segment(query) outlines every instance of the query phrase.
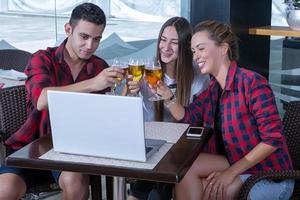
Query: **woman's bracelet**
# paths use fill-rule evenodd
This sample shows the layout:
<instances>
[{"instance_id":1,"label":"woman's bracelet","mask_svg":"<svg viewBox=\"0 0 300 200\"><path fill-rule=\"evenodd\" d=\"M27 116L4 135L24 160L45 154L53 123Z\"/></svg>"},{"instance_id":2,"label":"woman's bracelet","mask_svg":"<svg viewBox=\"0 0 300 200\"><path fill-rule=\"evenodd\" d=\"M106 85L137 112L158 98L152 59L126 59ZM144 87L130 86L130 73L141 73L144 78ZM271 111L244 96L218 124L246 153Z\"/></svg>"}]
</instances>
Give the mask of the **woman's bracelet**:
<instances>
[{"instance_id":1,"label":"woman's bracelet","mask_svg":"<svg viewBox=\"0 0 300 200\"><path fill-rule=\"evenodd\" d=\"M176 96L174 94L168 99L164 100L164 106L168 108L175 103L176 103Z\"/></svg>"}]
</instances>

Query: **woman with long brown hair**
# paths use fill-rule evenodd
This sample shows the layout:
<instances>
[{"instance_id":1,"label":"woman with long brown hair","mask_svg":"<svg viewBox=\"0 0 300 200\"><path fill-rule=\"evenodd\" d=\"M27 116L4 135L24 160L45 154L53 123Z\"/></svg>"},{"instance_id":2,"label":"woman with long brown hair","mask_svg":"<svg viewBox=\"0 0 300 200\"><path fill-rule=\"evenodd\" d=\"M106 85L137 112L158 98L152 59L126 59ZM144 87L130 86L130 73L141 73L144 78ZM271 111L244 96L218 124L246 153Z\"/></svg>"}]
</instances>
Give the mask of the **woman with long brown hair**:
<instances>
[{"instance_id":1,"label":"woman with long brown hair","mask_svg":"<svg viewBox=\"0 0 300 200\"><path fill-rule=\"evenodd\" d=\"M157 51L156 59L160 62L162 69L162 75L163 83L171 88L179 103L184 106L188 105L193 99L196 96L208 87L209 79L209 75L203 75L197 67L193 65L192 53L190 48L190 44L192 33L192 28L189 22L184 17L172 17L163 24L158 36ZM146 109L145 116L145 121L174 121L174 118L170 114L166 108L164 110L163 101L155 102L155 103L148 101L148 97L154 93L145 84L142 93L144 100Z\"/></svg>"},{"instance_id":2,"label":"woman with long brown hair","mask_svg":"<svg viewBox=\"0 0 300 200\"><path fill-rule=\"evenodd\" d=\"M158 39L156 59L160 62L162 69L162 74L163 84L171 89L176 96L176 98L181 105L185 106L192 102L195 96L196 96L206 89L210 80L208 75L203 75L197 67L193 65L192 54L190 44L192 33L192 29L190 24L184 17L173 17L166 21L163 25L159 33ZM131 185L130 195L129 199L152 199L151 195L159 195L161 199L170 199L171 197L172 185L161 184L144 181L137 181L136 183ZM146 82L141 92L144 98L145 110L144 115L145 121L173 121L175 120L164 106L163 101L152 102L147 99L153 95Z\"/></svg>"}]
</instances>

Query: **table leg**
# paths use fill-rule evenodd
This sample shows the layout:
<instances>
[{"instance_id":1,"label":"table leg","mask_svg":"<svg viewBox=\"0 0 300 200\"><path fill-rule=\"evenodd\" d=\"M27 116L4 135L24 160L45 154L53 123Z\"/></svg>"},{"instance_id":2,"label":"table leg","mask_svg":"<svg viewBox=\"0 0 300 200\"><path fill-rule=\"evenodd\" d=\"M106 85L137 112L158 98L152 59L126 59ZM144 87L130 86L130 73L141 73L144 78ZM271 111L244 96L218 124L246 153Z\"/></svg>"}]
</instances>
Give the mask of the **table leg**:
<instances>
[{"instance_id":1,"label":"table leg","mask_svg":"<svg viewBox=\"0 0 300 200\"><path fill-rule=\"evenodd\" d=\"M113 199L116 200L126 200L126 183L125 178L121 177L114 177L113 180Z\"/></svg>"},{"instance_id":2,"label":"table leg","mask_svg":"<svg viewBox=\"0 0 300 200\"><path fill-rule=\"evenodd\" d=\"M113 200L113 177L109 176L106 176L106 199L109 200Z\"/></svg>"},{"instance_id":3,"label":"table leg","mask_svg":"<svg viewBox=\"0 0 300 200\"><path fill-rule=\"evenodd\" d=\"M94 175L90 175L90 179L91 191L91 196L92 200L102 200L102 191L101 176Z\"/></svg>"}]
</instances>

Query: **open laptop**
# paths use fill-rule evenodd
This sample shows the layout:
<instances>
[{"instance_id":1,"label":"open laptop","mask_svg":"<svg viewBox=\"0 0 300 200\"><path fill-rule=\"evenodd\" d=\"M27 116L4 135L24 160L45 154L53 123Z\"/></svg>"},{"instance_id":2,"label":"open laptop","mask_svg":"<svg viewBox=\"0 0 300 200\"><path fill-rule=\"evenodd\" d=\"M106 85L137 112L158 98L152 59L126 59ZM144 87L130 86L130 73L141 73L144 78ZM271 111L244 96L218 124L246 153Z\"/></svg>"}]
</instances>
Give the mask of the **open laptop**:
<instances>
[{"instance_id":1,"label":"open laptop","mask_svg":"<svg viewBox=\"0 0 300 200\"><path fill-rule=\"evenodd\" d=\"M111 158L138 161L145 162L147 158L157 151L167 141L159 140L145 140L145 135L143 115L143 103L142 98L136 97L131 97L104 95L85 93L54 91L48 91L48 104L49 110L53 144L54 151L65 153Z\"/></svg>"}]
</instances>

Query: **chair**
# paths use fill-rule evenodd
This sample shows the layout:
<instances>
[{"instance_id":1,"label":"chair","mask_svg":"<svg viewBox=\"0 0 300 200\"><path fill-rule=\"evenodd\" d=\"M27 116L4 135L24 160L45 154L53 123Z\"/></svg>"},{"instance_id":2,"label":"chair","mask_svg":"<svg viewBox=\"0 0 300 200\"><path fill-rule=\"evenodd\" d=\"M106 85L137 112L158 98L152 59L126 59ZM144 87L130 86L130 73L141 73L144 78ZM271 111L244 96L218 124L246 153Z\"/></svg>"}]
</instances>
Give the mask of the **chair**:
<instances>
[{"instance_id":1,"label":"chair","mask_svg":"<svg viewBox=\"0 0 300 200\"><path fill-rule=\"evenodd\" d=\"M240 192L240 197L239 199L243 200L247 200L247 197L252 187L259 181L265 179L281 180L284 179L295 179L295 186L293 194L292 199L300 199L300 101L294 101L286 104L286 111L284 115L283 121L284 127L284 134L286 138L289 151L293 164L295 170L285 171L277 171L261 172L248 178L246 182L244 183Z\"/></svg>"},{"instance_id":2,"label":"chair","mask_svg":"<svg viewBox=\"0 0 300 200\"><path fill-rule=\"evenodd\" d=\"M22 86L16 86L8 88L5 88L0 90L0 128L1 134L4 140L5 140L11 135L19 129L20 127L25 121L27 117L26 104L26 94L24 85L20 85Z\"/></svg>"},{"instance_id":3,"label":"chair","mask_svg":"<svg viewBox=\"0 0 300 200\"><path fill-rule=\"evenodd\" d=\"M26 94L25 85L20 85L22 86L17 86L6 88L0 90L0 133L3 139L5 140L18 130L25 121L27 117L26 104ZM46 180L39 181L30 186L27 191L28 194L31 193L37 196L42 192L51 192L59 188L52 177L50 176L45 179Z\"/></svg>"},{"instance_id":4,"label":"chair","mask_svg":"<svg viewBox=\"0 0 300 200\"><path fill-rule=\"evenodd\" d=\"M22 50L14 49L3 49L1 50L0 51L0 69L3 69L8 70L13 69L18 71L23 72L28 62L32 55L31 53Z\"/></svg>"}]
</instances>

